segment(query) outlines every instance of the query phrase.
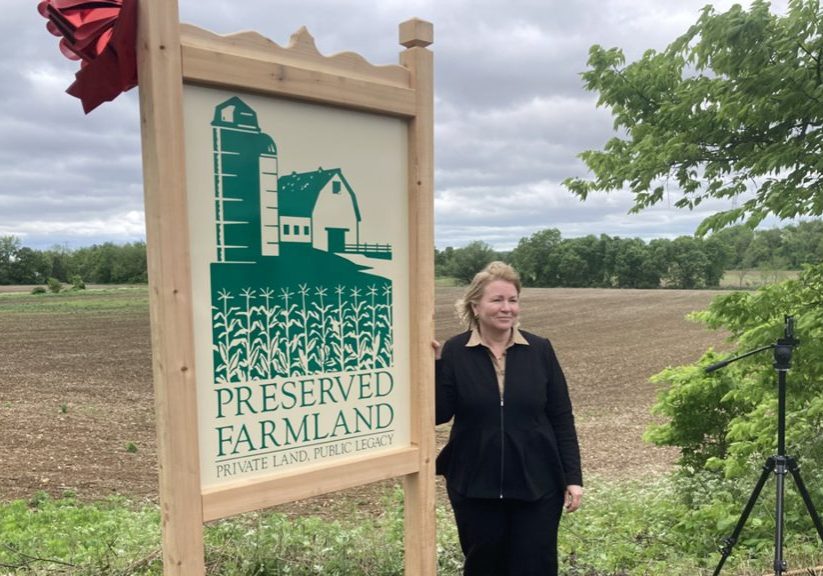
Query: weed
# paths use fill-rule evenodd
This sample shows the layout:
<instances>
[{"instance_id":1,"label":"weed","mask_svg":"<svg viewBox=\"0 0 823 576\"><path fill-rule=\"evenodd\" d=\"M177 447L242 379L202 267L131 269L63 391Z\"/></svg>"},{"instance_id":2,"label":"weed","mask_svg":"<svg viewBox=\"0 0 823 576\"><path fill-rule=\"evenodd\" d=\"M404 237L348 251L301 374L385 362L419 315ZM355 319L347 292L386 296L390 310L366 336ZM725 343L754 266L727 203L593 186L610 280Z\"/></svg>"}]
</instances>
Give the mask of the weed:
<instances>
[{"instance_id":1,"label":"weed","mask_svg":"<svg viewBox=\"0 0 823 576\"><path fill-rule=\"evenodd\" d=\"M616 483L593 477L588 484L585 507L561 520L559 548L562 573L571 576L663 575L676 576L708 575L719 557L714 545L721 538L719 517L711 513L702 518L687 513L692 505L682 494L696 490L675 478ZM207 569L209 576L342 575L400 576L403 572L403 492L395 487L382 497L382 512L376 516L348 510L335 521L316 517L291 518L275 512L255 512L208 524L204 532ZM0 526L4 544L0 549L0 566L12 569L14 574L93 574L158 576L163 572L160 552L160 513L155 505L136 507L128 500L112 498L89 504L70 498L54 499L40 491L29 500L0 503ZM438 575L456 576L462 572L462 557L451 510L440 505L436 510ZM725 573L731 576L748 576L764 572L771 558L770 542L761 545L743 540L726 564ZM787 559L793 567L811 566L822 561L813 529L802 534L793 531L787 543ZM724 500L730 488L722 483L702 487Z\"/></svg>"}]
</instances>

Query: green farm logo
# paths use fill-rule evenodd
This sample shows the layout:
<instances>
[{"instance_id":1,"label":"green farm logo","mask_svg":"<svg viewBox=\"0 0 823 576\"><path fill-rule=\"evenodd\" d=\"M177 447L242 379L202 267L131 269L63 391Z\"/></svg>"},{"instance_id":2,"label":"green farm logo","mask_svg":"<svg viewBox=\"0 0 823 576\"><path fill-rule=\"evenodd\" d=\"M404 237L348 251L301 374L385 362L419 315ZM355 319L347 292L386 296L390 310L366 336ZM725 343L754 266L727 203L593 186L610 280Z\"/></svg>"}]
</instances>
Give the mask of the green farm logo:
<instances>
[{"instance_id":1,"label":"green farm logo","mask_svg":"<svg viewBox=\"0 0 823 576\"><path fill-rule=\"evenodd\" d=\"M319 168L309 172L280 174L277 143L260 129L255 111L237 96L215 106L212 122L214 229L216 248L210 268L213 375L218 419L250 415L269 418L249 425L240 423L218 427L218 458L272 452L300 442L314 442L389 428L390 404L355 405L350 400L376 401L388 395L393 355L393 293L391 280L369 272L368 260L392 260L392 246L366 234L355 184L348 181L341 167ZM332 415L312 411L322 400L332 408ZM284 407L295 409L288 416Z\"/></svg>"}]
</instances>

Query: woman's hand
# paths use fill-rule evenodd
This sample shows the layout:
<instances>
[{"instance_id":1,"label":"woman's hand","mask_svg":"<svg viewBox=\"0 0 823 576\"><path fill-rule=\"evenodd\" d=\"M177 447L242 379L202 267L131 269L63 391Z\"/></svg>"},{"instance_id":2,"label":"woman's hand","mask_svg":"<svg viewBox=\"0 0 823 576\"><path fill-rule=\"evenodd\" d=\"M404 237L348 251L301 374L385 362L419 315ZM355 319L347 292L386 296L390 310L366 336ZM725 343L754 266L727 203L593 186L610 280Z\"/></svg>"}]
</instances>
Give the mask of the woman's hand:
<instances>
[{"instance_id":1,"label":"woman's hand","mask_svg":"<svg viewBox=\"0 0 823 576\"><path fill-rule=\"evenodd\" d=\"M440 342L436 340L432 340L432 347L435 353L435 358L436 360L440 360L442 355L442 346Z\"/></svg>"},{"instance_id":2,"label":"woman's hand","mask_svg":"<svg viewBox=\"0 0 823 576\"><path fill-rule=\"evenodd\" d=\"M564 507L567 512L573 512L580 507L583 491L582 486L576 485L567 485L565 493L565 498Z\"/></svg>"}]
</instances>

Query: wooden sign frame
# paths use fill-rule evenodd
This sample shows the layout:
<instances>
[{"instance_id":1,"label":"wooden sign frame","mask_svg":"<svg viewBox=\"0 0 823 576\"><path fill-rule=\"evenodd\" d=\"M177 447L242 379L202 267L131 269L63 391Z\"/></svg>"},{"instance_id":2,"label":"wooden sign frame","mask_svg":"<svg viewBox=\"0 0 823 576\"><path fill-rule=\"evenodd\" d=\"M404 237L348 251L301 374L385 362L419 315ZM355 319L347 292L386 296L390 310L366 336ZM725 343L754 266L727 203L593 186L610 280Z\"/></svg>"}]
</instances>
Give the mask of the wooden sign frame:
<instances>
[{"instance_id":1,"label":"wooden sign frame","mask_svg":"<svg viewBox=\"0 0 823 576\"><path fill-rule=\"evenodd\" d=\"M140 0L138 23L138 56L153 357L160 478L160 492L165 574L204 575L203 522L390 478L403 477L405 492L405 573L432 576L436 573L435 525L433 356L430 344L434 335L433 204L433 55L426 47L433 42L432 24L416 19L400 24L400 65L375 67L351 52L329 57L320 55L306 31L294 35L288 48L281 47L253 32L222 37L179 22L177 0ZM407 122L409 251L410 319L408 350L411 361L411 445L394 450L271 477L243 480L212 490L201 487L198 439L192 282L190 263L183 102L183 84L223 88L399 118Z\"/></svg>"}]
</instances>

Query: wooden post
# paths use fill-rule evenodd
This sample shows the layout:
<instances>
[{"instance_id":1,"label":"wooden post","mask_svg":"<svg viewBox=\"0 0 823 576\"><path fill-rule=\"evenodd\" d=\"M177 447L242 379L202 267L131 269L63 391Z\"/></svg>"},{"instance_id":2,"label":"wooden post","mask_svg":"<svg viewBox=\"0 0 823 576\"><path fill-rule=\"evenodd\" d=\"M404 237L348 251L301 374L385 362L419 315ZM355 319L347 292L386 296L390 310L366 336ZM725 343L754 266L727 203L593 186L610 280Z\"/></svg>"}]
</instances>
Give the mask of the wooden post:
<instances>
[{"instance_id":1,"label":"wooden post","mask_svg":"<svg viewBox=\"0 0 823 576\"><path fill-rule=\"evenodd\" d=\"M182 81L178 5L177 0L140 0L138 11L138 69L141 109L141 123L152 343L160 477L159 481L162 525L164 574L180 576L204 574L203 524L198 447L190 268L182 103Z\"/></svg>"},{"instance_id":2,"label":"wooden post","mask_svg":"<svg viewBox=\"0 0 823 576\"><path fill-rule=\"evenodd\" d=\"M433 127L433 53L425 47L433 43L433 26L429 22L414 19L401 23L399 30L400 44L407 48L401 55L399 62L411 72L412 87L415 91L415 118L409 122L409 206L411 299L412 320L410 335L411 342L412 424L411 434L412 444L419 447L419 472L405 476L405 574L419 576L435 576L437 563L435 513L436 498L434 478L434 355L430 344L434 336L433 192L434 188Z\"/></svg>"}]
</instances>

